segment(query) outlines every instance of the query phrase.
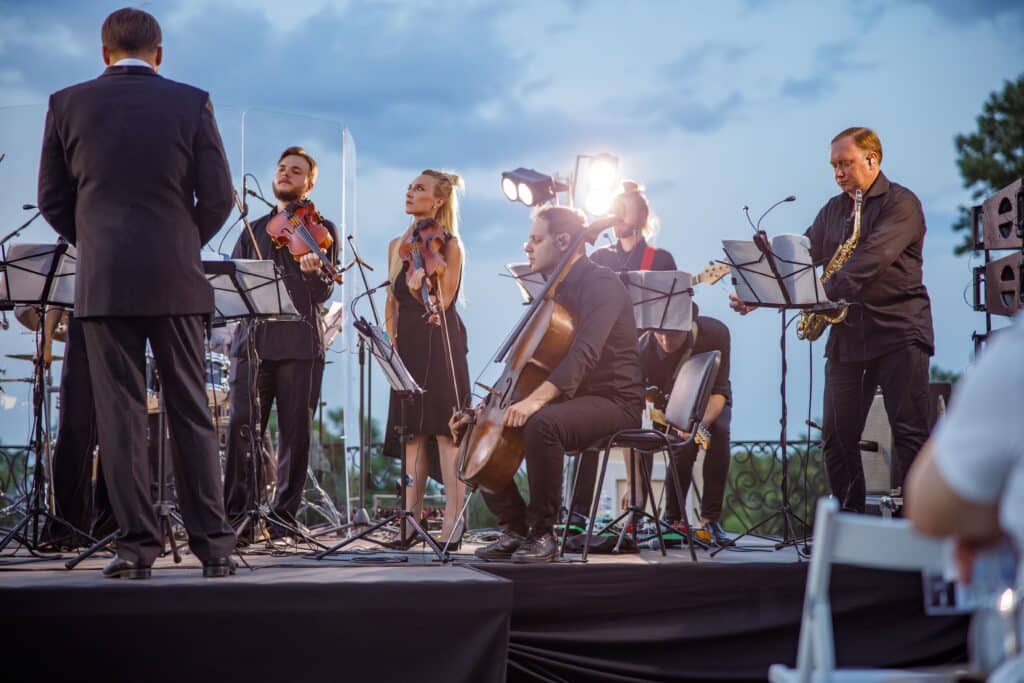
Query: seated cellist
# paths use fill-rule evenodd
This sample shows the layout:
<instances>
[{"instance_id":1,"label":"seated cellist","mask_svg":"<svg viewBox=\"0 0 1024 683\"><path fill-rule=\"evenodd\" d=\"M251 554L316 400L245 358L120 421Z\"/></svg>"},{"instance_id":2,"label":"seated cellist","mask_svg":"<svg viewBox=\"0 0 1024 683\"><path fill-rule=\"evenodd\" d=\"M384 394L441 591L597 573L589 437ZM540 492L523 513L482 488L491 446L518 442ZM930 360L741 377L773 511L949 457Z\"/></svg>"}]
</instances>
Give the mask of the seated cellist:
<instances>
[{"instance_id":1,"label":"seated cellist","mask_svg":"<svg viewBox=\"0 0 1024 683\"><path fill-rule=\"evenodd\" d=\"M553 530L559 508L564 453L579 450L619 430L640 427L643 396L641 373L636 347L637 335L631 303L625 287L615 273L590 261L580 241L563 280L558 284L554 299L568 310L574 322L575 334L568 352L553 369L548 378L524 399L509 406L503 417L507 427L521 427L531 501L527 505L513 482L497 493L482 493L489 509L497 516L505 532L498 540L475 551L483 559L511 559L516 562L549 562L556 556L557 548ZM538 209L524 248L533 271L550 277L585 226L583 215L575 210L558 206Z\"/></svg>"}]
</instances>

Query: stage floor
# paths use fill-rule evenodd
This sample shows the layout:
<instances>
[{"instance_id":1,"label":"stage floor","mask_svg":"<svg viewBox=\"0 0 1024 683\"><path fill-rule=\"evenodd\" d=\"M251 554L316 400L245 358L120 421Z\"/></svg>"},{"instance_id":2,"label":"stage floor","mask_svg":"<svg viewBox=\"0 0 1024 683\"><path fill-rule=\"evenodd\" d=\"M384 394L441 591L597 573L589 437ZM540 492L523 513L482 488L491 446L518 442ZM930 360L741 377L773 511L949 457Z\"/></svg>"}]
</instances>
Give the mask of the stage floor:
<instances>
[{"instance_id":1,"label":"stage floor","mask_svg":"<svg viewBox=\"0 0 1024 683\"><path fill-rule=\"evenodd\" d=\"M0 558L0 642L40 680L346 680L413 681L588 680L764 680L770 663L794 661L807 563L793 549L765 552L772 544L754 538L713 558L701 550L694 565L686 548L621 555L592 555L585 565L578 557L546 565L477 562L468 544L445 565L425 551L379 552L373 544L358 541L356 551L315 561L306 547L248 548L245 566L231 579L202 579L198 560L187 554L179 566L166 557L157 561L150 581L112 581L99 574L106 557L88 559L72 572L63 569L64 558L35 559L23 553ZM920 576L840 567L833 572L832 591L839 664L902 666L947 663L965 658L966 619L923 616Z\"/></svg>"}]
</instances>

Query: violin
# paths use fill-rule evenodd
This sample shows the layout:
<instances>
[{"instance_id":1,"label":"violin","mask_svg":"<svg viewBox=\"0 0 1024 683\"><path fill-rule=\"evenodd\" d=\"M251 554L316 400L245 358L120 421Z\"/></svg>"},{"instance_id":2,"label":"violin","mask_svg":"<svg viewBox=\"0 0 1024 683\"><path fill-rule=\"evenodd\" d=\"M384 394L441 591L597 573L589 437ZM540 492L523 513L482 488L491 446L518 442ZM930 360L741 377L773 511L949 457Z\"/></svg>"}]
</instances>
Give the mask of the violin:
<instances>
[{"instance_id":1,"label":"violin","mask_svg":"<svg viewBox=\"0 0 1024 683\"><path fill-rule=\"evenodd\" d=\"M324 272L332 281L342 284L342 276L324 252L333 245L334 240L329 230L324 224L312 201L304 198L290 203L286 208L273 216L268 223L266 230L277 249L286 247L296 261L300 261L305 254L314 254L319 257Z\"/></svg>"},{"instance_id":2,"label":"violin","mask_svg":"<svg viewBox=\"0 0 1024 683\"><path fill-rule=\"evenodd\" d=\"M422 269L425 275L419 287L418 292L427 311L425 317L431 325L441 325L441 318L438 304L430 295L428 280L432 277L439 278L445 271L447 266L442 251L445 244L445 234L442 227L433 219L422 219L416 223L408 238L399 245L399 255L402 261L409 264L406 273L406 282L410 289L413 273L416 269Z\"/></svg>"}]
</instances>

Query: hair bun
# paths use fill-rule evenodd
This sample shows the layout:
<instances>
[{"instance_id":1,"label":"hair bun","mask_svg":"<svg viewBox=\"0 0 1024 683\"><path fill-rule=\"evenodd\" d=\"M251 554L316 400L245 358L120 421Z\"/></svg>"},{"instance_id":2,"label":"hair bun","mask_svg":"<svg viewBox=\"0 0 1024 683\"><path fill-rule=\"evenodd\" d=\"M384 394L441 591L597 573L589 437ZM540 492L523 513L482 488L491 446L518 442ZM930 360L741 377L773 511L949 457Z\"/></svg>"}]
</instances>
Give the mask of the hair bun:
<instances>
[{"instance_id":1,"label":"hair bun","mask_svg":"<svg viewBox=\"0 0 1024 683\"><path fill-rule=\"evenodd\" d=\"M623 192L640 192L643 190L637 181L631 180L623 180L622 182Z\"/></svg>"}]
</instances>

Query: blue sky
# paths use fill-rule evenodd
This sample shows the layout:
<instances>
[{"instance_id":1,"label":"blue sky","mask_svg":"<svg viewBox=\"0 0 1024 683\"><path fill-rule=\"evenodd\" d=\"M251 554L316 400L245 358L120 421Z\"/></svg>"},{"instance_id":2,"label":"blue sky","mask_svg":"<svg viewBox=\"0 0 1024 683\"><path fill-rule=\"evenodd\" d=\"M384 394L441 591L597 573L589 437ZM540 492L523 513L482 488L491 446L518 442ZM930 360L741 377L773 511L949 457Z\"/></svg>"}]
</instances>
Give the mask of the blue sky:
<instances>
[{"instance_id":1,"label":"blue sky","mask_svg":"<svg viewBox=\"0 0 1024 683\"><path fill-rule=\"evenodd\" d=\"M337 0L165 0L143 4L164 26L165 75L211 91L237 184L244 170L254 172L268 189L274 152L295 141L305 145L324 163L324 174L312 198L357 237L363 257L383 270L387 239L405 227L402 198L405 185L424 166L458 170L467 181L462 223L469 257L464 283L473 375L477 375L520 311L513 286L497 276L505 262L519 260L529 212L500 195L499 172L520 166L567 174L577 154L611 151L620 157L624 175L642 181L663 227L656 243L672 251L682 269L695 271L709 259L721 257L720 241L750 234L740 210L746 204L757 212L789 193L798 197L765 219L768 232L801 232L836 189L827 164L828 140L847 125L871 125L881 134L885 150L883 168L890 178L913 189L923 201L929 229L925 253L925 280L932 297L937 339L936 365L962 369L971 355L971 332L984 321L965 304L971 261L951 256L958 238L950 229L958 205L970 203L955 167L954 134L970 131L987 95L1018 75L1024 65L1024 45L1014 38L1024 26L1024 11L1018 2L907 1L903 2L530 2L368 3ZM48 92L99 75L99 24L121 2L0 2L0 153L0 225L14 227L23 219L20 204L33 202L41 123ZM734 437L771 438L778 435L777 315L765 311L741 319L727 311L725 283L698 292L700 309L729 323L733 335ZM808 397L807 348L790 338L790 415L804 416ZM22 442L29 426L25 387L7 384L19 404L0 413L0 439ZM338 347L324 385L331 407L350 401L344 371L352 355ZM14 324L0 336L0 353L29 351L32 340ZM812 412L820 414L821 344L814 349L815 377ZM39 221L24 235L27 241L49 241L53 234ZM2 358L8 377L29 375L27 364ZM375 414L383 418L383 379L375 386ZM347 158L347 192L342 203L342 159Z\"/></svg>"}]
</instances>

